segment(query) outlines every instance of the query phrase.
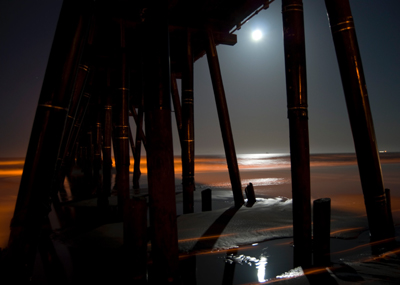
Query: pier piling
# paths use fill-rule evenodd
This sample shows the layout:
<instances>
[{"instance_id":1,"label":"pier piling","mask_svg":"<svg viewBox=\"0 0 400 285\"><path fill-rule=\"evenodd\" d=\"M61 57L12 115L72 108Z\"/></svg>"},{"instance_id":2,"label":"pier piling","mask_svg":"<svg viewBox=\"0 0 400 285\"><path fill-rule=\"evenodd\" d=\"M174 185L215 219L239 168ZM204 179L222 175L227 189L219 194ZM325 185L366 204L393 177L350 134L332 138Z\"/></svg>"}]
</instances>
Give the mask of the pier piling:
<instances>
[{"instance_id":1,"label":"pier piling","mask_svg":"<svg viewBox=\"0 0 400 285\"><path fill-rule=\"evenodd\" d=\"M384 187L380 161L376 140L362 63L357 40L353 18L348 0L325 0L338 62L353 137L364 198L371 237L372 240L379 240L394 237L394 226L390 221Z\"/></svg>"},{"instance_id":2,"label":"pier piling","mask_svg":"<svg viewBox=\"0 0 400 285\"><path fill-rule=\"evenodd\" d=\"M153 284L176 284L178 280L178 244L176 212L175 186L174 163L172 139L170 84L170 57L167 2L163 1L156 1L143 24L143 56L144 62L145 126L147 142L147 157L150 223L152 233L151 239L154 274L150 274Z\"/></svg>"},{"instance_id":3,"label":"pier piling","mask_svg":"<svg viewBox=\"0 0 400 285\"><path fill-rule=\"evenodd\" d=\"M37 239L42 222L50 210L51 185L54 174L66 119L80 59L83 53L83 44L87 39L91 18L91 7L92 1L70 1L63 2L49 59L34 121L20 186L13 218L11 224L11 232L9 242L9 247L13 258L10 262L17 278L27 281L30 277L37 246Z\"/></svg>"},{"instance_id":4,"label":"pier piling","mask_svg":"<svg viewBox=\"0 0 400 285\"><path fill-rule=\"evenodd\" d=\"M254 204L256 201L254 188L252 183L249 183L245 189L245 191L247 199L247 203L250 205Z\"/></svg>"},{"instance_id":5,"label":"pier piling","mask_svg":"<svg viewBox=\"0 0 400 285\"><path fill-rule=\"evenodd\" d=\"M115 110L116 117L115 126L115 140L114 142L115 146L118 150L116 153L116 185L118 196L118 204L119 212L122 214L124 207L124 201L129 200L129 167L130 163L129 150L129 83L129 71L127 49L125 35L125 26L123 20L120 23L120 47L118 64L119 72L117 72L116 86L117 86Z\"/></svg>"},{"instance_id":6,"label":"pier piling","mask_svg":"<svg viewBox=\"0 0 400 285\"><path fill-rule=\"evenodd\" d=\"M213 210L212 209L212 190L210 189L206 189L201 191L202 210L202 212L209 211Z\"/></svg>"},{"instance_id":7,"label":"pier piling","mask_svg":"<svg viewBox=\"0 0 400 285\"><path fill-rule=\"evenodd\" d=\"M183 213L194 213L194 199L193 195L195 189L194 172L194 120L193 97L193 55L192 50L191 35L189 30L186 30L185 37L186 51L182 74L182 127L181 131L182 167L183 201Z\"/></svg>"},{"instance_id":8,"label":"pier piling","mask_svg":"<svg viewBox=\"0 0 400 285\"><path fill-rule=\"evenodd\" d=\"M330 231L331 209L331 198L322 198L320 199L314 200L313 205L313 266L330 266Z\"/></svg>"},{"instance_id":9,"label":"pier piling","mask_svg":"<svg viewBox=\"0 0 400 285\"><path fill-rule=\"evenodd\" d=\"M235 207L240 208L244 203L244 201L240 176L237 160L233 137L228 110L224 88L221 73L217 51L214 39L213 31L211 27L207 27L206 50L208 63L215 97L220 126L229 173L234 199Z\"/></svg>"},{"instance_id":10,"label":"pier piling","mask_svg":"<svg viewBox=\"0 0 400 285\"><path fill-rule=\"evenodd\" d=\"M301 0L282 0L282 11L284 35L284 47L285 59L286 81L287 103L289 124L290 142L291 171L292 185L293 209L294 261L296 267L300 265L306 267L311 265L311 220L310 167L309 150L307 96L306 63L303 12L303 4Z\"/></svg>"}]
</instances>

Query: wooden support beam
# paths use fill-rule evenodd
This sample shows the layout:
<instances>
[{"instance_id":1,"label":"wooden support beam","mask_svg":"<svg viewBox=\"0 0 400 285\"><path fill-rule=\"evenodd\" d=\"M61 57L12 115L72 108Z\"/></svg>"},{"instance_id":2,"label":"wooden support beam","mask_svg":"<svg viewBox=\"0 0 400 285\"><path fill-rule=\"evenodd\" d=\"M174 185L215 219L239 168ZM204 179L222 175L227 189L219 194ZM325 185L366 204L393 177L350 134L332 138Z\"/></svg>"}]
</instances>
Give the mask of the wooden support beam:
<instances>
[{"instance_id":1,"label":"wooden support beam","mask_svg":"<svg viewBox=\"0 0 400 285\"><path fill-rule=\"evenodd\" d=\"M235 205L237 207L243 206L244 202L239 171L236 154L233 137L225 94L220 68L217 51L212 30L213 29L209 28L207 29L206 46L207 57L214 93L217 107L218 115L224 146L232 188Z\"/></svg>"},{"instance_id":2,"label":"wooden support beam","mask_svg":"<svg viewBox=\"0 0 400 285\"><path fill-rule=\"evenodd\" d=\"M131 108L131 113L137 126L139 125L139 116L136 110L132 105ZM146 150L147 139L146 141L146 136L143 130L143 127L139 129L138 130L140 134L141 140Z\"/></svg>"},{"instance_id":3,"label":"wooden support beam","mask_svg":"<svg viewBox=\"0 0 400 285\"><path fill-rule=\"evenodd\" d=\"M143 26L142 36L144 65L145 124L147 143L147 158L150 220L152 235L151 239L153 263L153 272L148 275L154 284L178 284L178 245L176 211L174 164L172 137L170 94L170 74L169 43L167 1L157 1L149 12Z\"/></svg>"},{"instance_id":4,"label":"wooden support beam","mask_svg":"<svg viewBox=\"0 0 400 285\"><path fill-rule=\"evenodd\" d=\"M131 149L132 155L135 153L135 144L132 133L131 128L129 123L128 121L129 127L129 141Z\"/></svg>"},{"instance_id":5,"label":"wooden support beam","mask_svg":"<svg viewBox=\"0 0 400 285\"><path fill-rule=\"evenodd\" d=\"M67 151L66 157L64 158L66 167L62 169L63 171L62 175L65 177L68 169L68 166L71 166L70 162L73 157L74 151L78 153L77 149L79 146L78 142L78 138L80 134L81 128L83 122L90 102L91 96L91 92L84 92L83 96L82 96L80 104L76 118L73 126L71 132L71 139L72 141L70 145L69 143L69 148ZM90 87L85 90L89 91Z\"/></svg>"},{"instance_id":6,"label":"wooden support beam","mask_svg":"<svg viewBox=\"0 0 400 285\"><path fill-rule=\"evenodd\" d=\"M134 156L134 163L133 184L133 188L135 189L139 189L140 187L139 181L141 174L140 166L141 156L141 150L142 142L144 138L142 136L143 132L142 127L143 129L143 107L144 101L143 94L140 94L140 98L139 101L140 103L138 109L138 116L136 132L136 146Z\"/></svg>"},{"instance_id":7,"label":"wooden support beam","mask_svg":"<svg viewBox=\"0 0 400 285\"><path fill-rule=\"evenodd\" d=\"M101 191L102 193L101 184L101 178L100 173L102 164L101 151L102 132L101 115L102 99L100 95L101 94L97 94L97 101L95 105L94 119L93 134L93 186L96 194L99 199ZM102 206L101 204L98 199L98 205Z\"/></svg>"},{"instance_id":8,"label":"wooden support beam","mask_svg":"<svg viewBox=\"0 0 400 285\"><path fill-rule=\"evenodd\" d=\"M10 255L13 259L6 263L12 268L6 272L15 277L14 281L19 284L29 280L37 246L39 230L44 219L50 210L51 183L54 174L66 119L80 59L83 53L83 46L86 41L91 19L91 5L93 1L86 1L70 0L63 3L51 50L32 130L14 214L11 224L11 232L9 242Z\"/></svg>"},{"instance_id":9,"label":"wooden support beam","mask_svg":"<svg viewBox=\"0 0 400 285\"><path fill-rule=\"evenodd\" d=\"M360 176L370 231L372 240L379 240L394 237L394 227L390 220L390 215L388 211L381 169L380 161L369 103L365 79L352 15L348 0L326 0L325 3L327 8L341 76L350 122L357 158Z\"/></svg>"},{"instance_id":10,"label":"wooden support beam","mask_svg":"<svg viewBox=\"0 0 400 285\"><path fill-rule=\"evenodd\" d=\"M102 191L98 198L98 205L108 206L108 198L111 192L111 181L112 173L111 175L112 165L111 151L112 129L112 105L110 71L111 70L107 69L106 74L106 82L107 82L104 95L103 124L103 143L102 147L103 157L103 180Z\"/></svg>"},{"instance_id":11,"label":"wooden support beam","mask_svg":"<svg viewBox=\"0 0 400 285\"><path fill-rule=\"evenodd\" d=\"M78 70L77 77L74 90L73 91L70 105L66 121L62 140L60 148L59 155L56 167L56 178L53 184L53 196L56 202L58 192L64 181L65 176L65 172L64 168L67 167L67 157L70 146L72 142L71 133L74 124L81 99L86 83L89 73L89 66L80 63Z\"/></svg>"},{"instance_id":12,"label":"wooden support beam","mask_svg":"<svg viewBox=\"0 0 400 285\"><path fill-rule=\"evenodd\" d=\"M306 66L303 11L303 7L302 0L282 0L282 9L284 36L285 68L286 72L286 85L290 140L291 168L293 207L294 265L306 267L311 266L312 255L311 248L311 220L310 167L309 150L307 96Z\"/></svg>"},{"instance_id":13,"label":"wooden support beam","mask_svg":"<svg viewBox=\"0 0 400 285\"><path fill-rule=\"evenodd\" d=\"M194 213L194 199L193 195L195 189L194 174L194 118L193 95L193 81L194 83L193 74L193 55L192 50L191 35L188 29L185 34L186 51L182 74L182 119L181 142L182 173L183 195L183 213Z\"/></svg>"},{"instance_id":14,"label":"wooden support beam","mask_svg":"<svg viewBox=\"0 0 400 285\"><path fill-rule=\"evenodd\" d=\"M171 73L171 90L172 100L174 108L174 112L178 131L180 144L181 142L182 144L182 116L181 105L180 101L179 92L177 84L177 79L175 73Z\"/></svg>"},{"instance_id":15,"label":"wooden support beam","mask_svg":"<svg viewBox=\"0 0 400 285\"><path fill-rule=\"evenodd\" d=\"M126 268L129 271L122 273L129 277L125 281L129 281L135 284L147 284L146 280L147 268L147 243L148 239L147 228L147 202L145 198L136 197L126 201L126 210L124 214L123 230L124 248L124 261L127 261Z\"/></svg>"},{"instance_id":16,"label":"wooden support beam","mask_svg":"<svg viewBox=\"0 0 400 285\"><path fill-rule=\"evenodd\" d=\"M60 196L63 196L63 192L65 195L64 182L67 173L71 166L69 154L73 146L71 134L74 127L74 124L81 99L86 83L89 73L89 66L80 64L78 70L77 76L74 89L72 95L70 106L67 117L60 147L55 172L54 178L52 182L51 198L55 209L58 215L62 215L63 210L60 207L60 199L58 194L60 193ZM61 223L62 223L63 218L59 216Z\"/></svg>"},{"instance_id":17,"label":"wooden support beam","mask_svg":"<svg viewBox=\"0 0 400 285\"><path fill-rule=\"evenodd\" d=\"M117 88L116 93L116 100L115 111L116 119L114 129L115 127L115 137L114 146L119 150L115 153L116 157L116 185L118 196L118 208L120 213L123 214L124 202L125 200L129 199L129 167L130 163L129 150L129 77L129 71L126 48L125 37L125 28L124 23L121 19L120 26L120 33L121 47L119 53L119 70L117 73L116 84Z\"/></svg>"}]
</instances>

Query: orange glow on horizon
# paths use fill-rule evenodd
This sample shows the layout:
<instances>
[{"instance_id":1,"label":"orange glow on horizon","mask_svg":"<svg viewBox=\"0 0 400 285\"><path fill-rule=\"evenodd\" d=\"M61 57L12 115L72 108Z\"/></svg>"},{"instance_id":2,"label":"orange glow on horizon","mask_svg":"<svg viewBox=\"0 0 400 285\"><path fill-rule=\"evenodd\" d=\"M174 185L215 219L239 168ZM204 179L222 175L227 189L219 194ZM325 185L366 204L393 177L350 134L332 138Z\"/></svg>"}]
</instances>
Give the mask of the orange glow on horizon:
<instances>
[{"instance_id":1,"label":"orange glow on horizon","mask_svg":"<svg viewBox=\"0 0 400 285\"><path fill-rule=\"evenodd\" d=\"M20 165L19 164L23 166L25 162L25 160L11 160L9 161L0 161L0 166L16 165Z\"/></svg>"},{"instance_id":2,"label":"orange glow on horizon","mask_svg":"<svg viewBox=\"0 0 400 285\"><path fill-rule=\"evenodd\" d=\"M22 169L8 170L6 170L0 169L0 176L21 176L23 171Z\"/></svg>"}]
</instances>

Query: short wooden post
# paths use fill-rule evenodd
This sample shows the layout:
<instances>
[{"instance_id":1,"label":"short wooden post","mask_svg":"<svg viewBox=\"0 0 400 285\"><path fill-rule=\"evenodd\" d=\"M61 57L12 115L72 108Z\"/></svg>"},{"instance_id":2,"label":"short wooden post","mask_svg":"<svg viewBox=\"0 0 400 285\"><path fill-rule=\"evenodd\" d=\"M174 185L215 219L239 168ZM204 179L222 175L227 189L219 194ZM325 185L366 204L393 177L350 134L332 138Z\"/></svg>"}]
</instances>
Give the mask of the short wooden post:
<instances>
[{"instance_id":1,"label":"short wooden post","mask_svg":"<svg viewBox=\"0 0 400 285\"><path fill-rule=\"evenodd\" d=\"M294 250L294 266L301 266L306 267L310 266L312 261L311 242L311 215L310 170L308 126L306 64L303 10L303 5L302 0L282 0L282 11L284 35L284 45L285 61L287 102L289 125L291 168L293 207L293 228Z\"/></svg>"},{"instance_id":2,"label":"short wooden post","mask_svg":"<svg viewBox=\"0 0 400 285\"><path fill-rule=\"evenodd\" d=\"M250 204L254 204L256 201L254 188L252 183L249 183L245 189L245 192L248 200L247 203Z\"/></svg>"},{"instance_id":3,"label":"short wooden post","mask_svg":"<svg viewBox=\"0 0 400 285\"><path fill-rule=\"evenodd\" d=\"M211 211L212 209L212 190L208 188L209 189L202 190L201 192L202 210L203 212L207 211Z\"/></svg>"},{"instance_id":4,"label":"short wooden post","mask_svg":"<svg viewBox=\"0 0 400 285\"><path fill-rule=\"evenodd\" d=\"M331 208L331 198L322 198L313 201L313 250L314 266L330 266L330 230Z\"/></svg>"},{"instance_id":5,"label":"short wooden post","mask_svg":"<svg viewBox=\"0 0 400 285\"><path fill-rule=\"evenodd\" d=\"M238 208L244 204L242 189L239 170L237 160L233 137L230 121L228 109L221 73L213 32L211 28L207 28L207 41L206 46L207 58L214 92L219 120L224 146L232 188L235 205Z\"/></svg>"},{"instance_id":6,"label":"short wooden post","mask_svg":"<svg viewBox=\"0 0 400 285\"><path fill-rule=\"evenodd\" d=\"M330 22L332 34L341 76L353 137L357 158L370 232L372 240L380 240L394 237L394 227L390 220L386 200L380 161L369 102L365 79L353 19L351 12L350 5L348 0L325 0Z\"/></svg>"}]
</instances>

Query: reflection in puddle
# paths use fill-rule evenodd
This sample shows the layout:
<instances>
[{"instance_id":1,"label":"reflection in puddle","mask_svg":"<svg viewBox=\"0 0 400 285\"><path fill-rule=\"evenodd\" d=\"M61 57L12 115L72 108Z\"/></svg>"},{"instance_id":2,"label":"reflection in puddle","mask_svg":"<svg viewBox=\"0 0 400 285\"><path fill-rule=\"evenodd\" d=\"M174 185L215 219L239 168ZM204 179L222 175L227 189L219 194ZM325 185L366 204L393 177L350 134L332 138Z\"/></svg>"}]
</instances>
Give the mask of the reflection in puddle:
<instances>
[{"instance_id":1,"label":"reflection in puddle","mask_svg":"<svg viewBox=\"0 0 400 285\"><path fill-rule=\"evenodd\" d=\"M289 271L277 276L276 277L276 278L281 279L287 279L292 278L299 277L304 275L304 273L301 267L296 267L296 268L289 270Z\"/></svg>"},{"instance_id":2,"label":"reflection in puddle","mask_svg":"<svg viewBox=\"0 0 400 285\"><path fill-rule=\"evenodd\" d=\"M261 282L262 282L266 281L265 276L266 270L266 266L268 262L266 256L261 255L259 260L256 264L257 272L258 281Z\"/></svg>"},{"instance_id":3,"label":"reflection in puddle","mask_svg":"<svg viewBox=\"0 0 400 285\"><path fill-rule=\"evenodd\" d=\"M252 264L258 264L256 263L260 260L254 257L241 255L235 255L231 254L225 257L225 262L230 263L228 264L236 263L241 265L246 264L250 266L254 265Z\"/></svg>"},{"instance_id":4,"label":"reflection in puddle","mask_svg":"<svg viewBox=\"0 0 400 285\"><path fill-rule=\"evenodd\" d=\"M263 255L262 253L259 259L258 259L254 257L242 255L238 255L230 254L225 257L225 262L229 263L230 264L236 263L242 265L246 264L247 265L251 266L255 265L257 270L257 275L259 283L260 282L264 282L268 280L266 278L265 280L266 272L266 267L268 263L267 256Z\"/></svg>"}]
</instances>

